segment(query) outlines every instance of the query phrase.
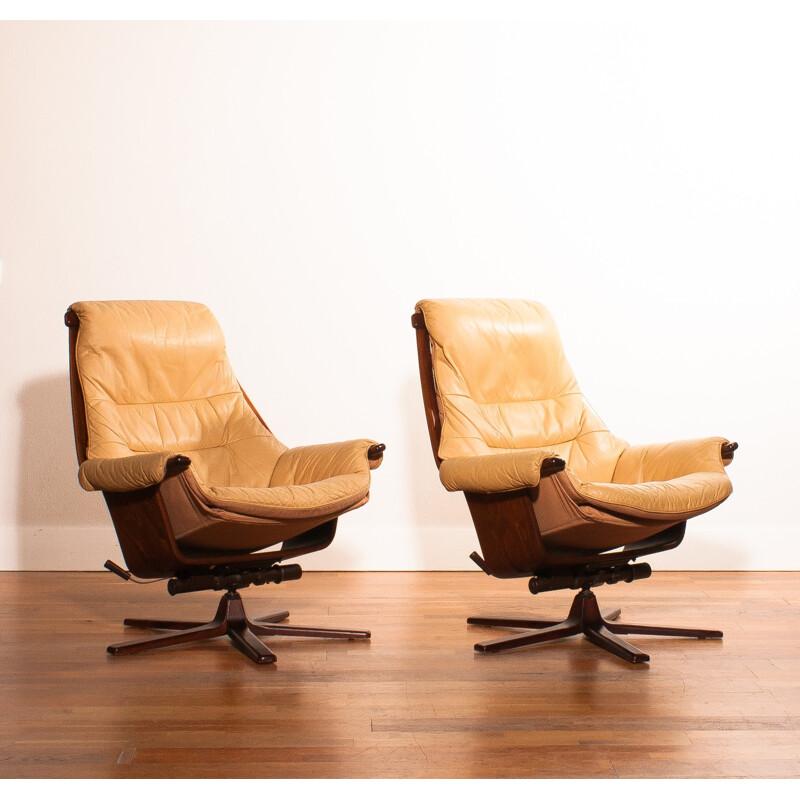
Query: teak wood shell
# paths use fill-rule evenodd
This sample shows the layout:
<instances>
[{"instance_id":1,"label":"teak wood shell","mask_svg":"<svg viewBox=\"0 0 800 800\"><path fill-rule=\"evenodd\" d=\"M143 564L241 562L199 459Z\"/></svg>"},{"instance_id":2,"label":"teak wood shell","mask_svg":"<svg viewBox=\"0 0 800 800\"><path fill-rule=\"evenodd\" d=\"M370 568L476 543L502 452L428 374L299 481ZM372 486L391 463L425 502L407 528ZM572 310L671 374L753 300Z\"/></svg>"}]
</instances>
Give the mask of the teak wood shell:
<instances>
[{"instance_id":1,"label":"teak wood shell","mask_svg":"<svg viewBox=\"0 0 800 800\"><path fill-rule=\"evenodd\" d=\"M293 538L303 537L303 545L291 546L292 539L285 541L280 549L253 553L241 553L197 551L180 547L171 521L181 509L178 504L171 504L169 512L164 499L165 494L184 499L184 510L191 509L191 502L187 492L180 486L180 474L169 474L161 484L132 492L103 492L113 522L127 567L135 575L141 578L158 578L206 572L216 567L222 562L226 565L252 568L299 556L328 546L334 538L337 520L330 520ZM210 517L204 521L207 526L218 524ZM191 530L197 530L197 523L192 523ZM236 521L219 525L237 525Z\"/></svg>"}]
</instances>

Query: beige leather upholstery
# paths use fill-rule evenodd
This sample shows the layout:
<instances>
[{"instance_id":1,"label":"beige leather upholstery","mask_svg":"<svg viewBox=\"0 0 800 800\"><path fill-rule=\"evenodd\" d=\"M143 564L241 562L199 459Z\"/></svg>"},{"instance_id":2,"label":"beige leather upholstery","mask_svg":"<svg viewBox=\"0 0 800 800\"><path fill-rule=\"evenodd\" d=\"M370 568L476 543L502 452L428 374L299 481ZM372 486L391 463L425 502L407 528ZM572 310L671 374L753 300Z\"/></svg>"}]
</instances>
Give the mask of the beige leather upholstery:
<instances>
[{"instance_id":1,"label":"beige leather upholstery","mask_svg":"<svg viewBox=\"0 0 800 800\"><path fill-rule=\"evenodd\" d=\"M80 320L76 351L77 367L86 406L88 437L87 459L80 465L79 480L84 489L126 492L158 483L164 478L168 459L179 454L191 459L190 471L205 503L214 507L246 511L268 519L331 515L366 503L370 484L369 472L380 460L369 463L367 451L375 442L367 439L289 449L275 438L247 400L231 369L220 328L207 307L193 302L133 301L128 302L81 302L70 306Z\"/></svg>"},{"instance_id":2,"label":"beige leather upholstery","mask_svg":"<svg viewBox=\"0 0 800 800\"><path fill-rule=\"evenodd\" d=\"M567 461L566 484L550 490L551 517L560 519L560 505L573 503L576 513L591 519L598 509L620 516L652 520L682 520L713 508L733 491L724 469L720 448L727 440L720 438L633 447L611 433L584 398L564 353L556 327L548 311L539 303L520 300L424 300L417 304L432 342L432 358L442 423L439 453L441 481L450 491L495 492L538 486L541 461L555 455ZM561 520L558 530L568 530L568 522Z\"/></svg>"},{"instance_id":3,"label":"beige leather upholstery","mask_svg":"<svg viewBox=\"0 0 800 800\"><path fill-rule=\"evenodd\" d=\"M455 457L444 460L440 467L440 480L449 491L499 492L529 487L536 487L539 482L542 463L549 458L558 457L556 450L524 448L516 451L503 451L482 455Z\"/></svg>"},{"instance_id":4,"label":"beige leather upholstery","mask_svg":"<svg viewBox=\"0 0 800 800\"><path fill-rule=\"evenodd\" d=\"M79 468L79 483L87 492L96 490L122 492L132 491L159 483L165 478L167 470L167 461L181 454L175 452L157 452L153 453L144 453L118 458L95 458L84 461Z\"/></svg>"}]
</instances>

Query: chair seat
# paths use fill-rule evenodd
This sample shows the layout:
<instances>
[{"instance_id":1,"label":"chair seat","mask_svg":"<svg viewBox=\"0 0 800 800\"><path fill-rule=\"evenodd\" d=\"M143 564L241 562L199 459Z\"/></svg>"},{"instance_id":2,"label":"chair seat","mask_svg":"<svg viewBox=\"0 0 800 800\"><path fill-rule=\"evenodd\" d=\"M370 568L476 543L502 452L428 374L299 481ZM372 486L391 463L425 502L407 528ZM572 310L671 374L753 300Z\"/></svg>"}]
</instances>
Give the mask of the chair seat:
<instances>
[{"instance_id":1,"label":"chair seat","mask_svg":"<svg viewBox=\"0 0 800 800\"><path fill-rule=\"evenodd\" d=\"M575 489L589 504L622 513L641 512L649 515L669 517L676 516L683 518L711 509L727 498L732 493L732 484L724 472L697 472L667 480L628 484L582 482L567 468L567 474Z\"/></svg>"},{"instance_id":2,"label":"chair seat","mask_svg":"<svg viewBox=\"0 0 800 800\"><path fill-rule=\"evenodd\" d=\"M217 553L229 555L261 551L335 520L342 514L364 505L369 499L369 473L348 473L306 483L267 487L207 486L198 476L192 464L158 484L178 526L175 538L181 550L192 555ZM368 464L365 453L361 459Z\"/></svg>"},{"instance_id":3,"label":"chair seat","mask_svg":"<svg viewBox=\"0 0 800 800\"><path fill-rule=\"evenodd\" d=\"M370 480L368 473L356 473L336 476L307 484L267 487L223 487L201 486L201 491L212 503L219 501L257 507L263 511L285 512L293 510L300 512L326 513L332 508L350 506L362 500L369 490Z\"/></svg>"}]
</instances>

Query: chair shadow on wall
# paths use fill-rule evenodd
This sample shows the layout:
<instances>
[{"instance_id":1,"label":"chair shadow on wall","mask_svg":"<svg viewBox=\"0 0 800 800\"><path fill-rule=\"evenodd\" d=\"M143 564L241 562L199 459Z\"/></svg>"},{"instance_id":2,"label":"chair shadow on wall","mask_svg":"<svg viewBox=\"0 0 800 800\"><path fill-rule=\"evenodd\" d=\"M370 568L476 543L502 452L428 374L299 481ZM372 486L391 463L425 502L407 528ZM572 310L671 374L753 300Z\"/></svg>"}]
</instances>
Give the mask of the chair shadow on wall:
<instances>
[{"instance_id":1,"label":"chair shadow on wall","mask_svg":"<svg viewBox=\"0 0 800 800\"><path fill-rule=\"evenodd\" d=\"M78 468L72 423L69 377L67 371L28 382L19 393L20 427L17 494L18 569L26 570L49 569L100 569L104 555L95 556L98 563L94 566L91 552L99 541L107 545L103 552L114 559L118 549L106 508L100 493L87 493L80 488L77 479Z\"/></svg>"}]
</instances>

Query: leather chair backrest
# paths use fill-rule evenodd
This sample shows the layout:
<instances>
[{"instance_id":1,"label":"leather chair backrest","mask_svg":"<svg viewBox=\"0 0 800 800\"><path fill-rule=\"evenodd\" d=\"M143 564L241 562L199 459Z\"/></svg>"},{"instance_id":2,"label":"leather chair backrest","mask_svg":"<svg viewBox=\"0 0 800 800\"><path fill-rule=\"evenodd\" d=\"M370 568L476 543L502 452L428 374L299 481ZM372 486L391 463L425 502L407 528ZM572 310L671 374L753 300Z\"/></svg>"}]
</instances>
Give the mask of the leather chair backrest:
<instances>
[{"instance_id":1,"label":"leather chair backrest","mask_svg":"<svg viewBox=\"0 0 800 800\"><path fill-rule=\"evenodd\" d=\"M222 332L212 313L200 303L165 301L120 301L116 302L82 302L71 305L80 322L76 345L77 370L85 402L88 437L87 458L116 458L144 452L173 451L189 456L203 482L212 486L268 486L271 473L280 454L286 449L272 434L251 407L235 377L227 357Z\"/></svg>"},{"instance_id":2,"label":"leather chair backrest","mask_svg":"<svg viewBox=\"0 0 800 800\"><path fill-rule=\"evenodd\" d=\"M440 459L527 448L547 448L557 452L580 479L597 482L610 481L618 458L626 443L611 434L584 398L565 355L555 323L545 307L533 301L509 300L422 300L416 307L423 315L432 346L432 358L442 420Z\"/></svg>"}]
</instances>

